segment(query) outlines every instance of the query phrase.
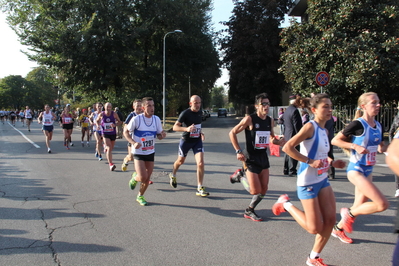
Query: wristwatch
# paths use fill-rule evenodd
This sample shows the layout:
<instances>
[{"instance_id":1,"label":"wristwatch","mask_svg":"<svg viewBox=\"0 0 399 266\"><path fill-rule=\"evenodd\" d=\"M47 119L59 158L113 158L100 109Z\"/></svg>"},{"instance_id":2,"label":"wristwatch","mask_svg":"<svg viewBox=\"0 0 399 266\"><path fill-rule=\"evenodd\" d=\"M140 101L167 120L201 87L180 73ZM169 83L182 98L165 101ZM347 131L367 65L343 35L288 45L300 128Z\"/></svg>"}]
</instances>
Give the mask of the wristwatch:
<instances>
[{"instance_id":1,"label":"wristwatch","mask_svg":"<svg viewBox=\"0 0 399 266\"><path fill-rule=\"evenodd\" d=\"M236 154L241 154L242 152L242 150L238 149L237 151L236 149Z\"/></svg>"}]
</instances>

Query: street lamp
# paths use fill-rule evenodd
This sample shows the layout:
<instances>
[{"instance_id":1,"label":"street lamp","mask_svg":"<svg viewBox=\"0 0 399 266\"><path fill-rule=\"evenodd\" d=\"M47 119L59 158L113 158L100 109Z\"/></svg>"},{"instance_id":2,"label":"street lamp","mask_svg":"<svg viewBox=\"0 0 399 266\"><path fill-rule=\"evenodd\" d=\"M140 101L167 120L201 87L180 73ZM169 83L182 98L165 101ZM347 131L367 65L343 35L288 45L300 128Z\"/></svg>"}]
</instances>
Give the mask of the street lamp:
<instances>
[{"instance_id":1,"label":"street lamp","mask_svg":"<svg viewBox=\"0 0 399 266\"><path fill-rule=\"evenodd\" d=\"M174 30L174 31L166 33L164 36L163 43L163 98L162 102L163 108L163 127L165 127L166 117L166 88L165 83L166 78L165 71L165 47L166 43L165 41L168 34L175 33L182 33L182 31L180 30Z\"/></svg>"}]
</instances>

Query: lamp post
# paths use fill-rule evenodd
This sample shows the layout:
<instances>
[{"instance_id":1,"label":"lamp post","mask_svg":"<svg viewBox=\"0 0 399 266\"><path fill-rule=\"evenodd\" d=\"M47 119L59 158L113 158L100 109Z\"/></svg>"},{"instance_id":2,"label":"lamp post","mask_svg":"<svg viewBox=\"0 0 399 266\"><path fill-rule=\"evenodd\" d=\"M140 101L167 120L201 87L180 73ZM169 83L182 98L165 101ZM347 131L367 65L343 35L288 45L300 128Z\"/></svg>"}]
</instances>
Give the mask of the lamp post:
<instances>
[{"instance_id":1,"label":"lamp post","mask_svg":"<svg viewBox=\"0 0 399 266\"><path fill-rule=\"evenodd\" d=\"M165 50L166 41L165 43L167 35L173 33L182 33L182 31L180 30L174 30L174 31L166 33L164 36L163 43L163 98L162 102L163 108L163 127L165 127L166 117L166 84L165 65L165 54L166 48Z\"/></svg>"}]
</instances>

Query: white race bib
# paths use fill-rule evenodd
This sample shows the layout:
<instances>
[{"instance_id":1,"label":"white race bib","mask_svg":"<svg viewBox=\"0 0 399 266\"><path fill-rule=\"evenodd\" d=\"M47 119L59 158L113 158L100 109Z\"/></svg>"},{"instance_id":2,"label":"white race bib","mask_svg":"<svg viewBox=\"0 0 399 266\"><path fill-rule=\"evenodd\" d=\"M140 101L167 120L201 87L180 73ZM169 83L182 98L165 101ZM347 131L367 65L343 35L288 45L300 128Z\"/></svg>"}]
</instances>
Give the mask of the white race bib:
<instances>
[{"instance_id":1,"label":"white race bib","mask_svg":"<svg viewBox=\"0 0 399 266\"><path fill-rule=\"evenodd\" d=\"M269 146L270 132L271 131L256 131L255 140L255 149L265 149Z\"/></svg>"}]
</instances>

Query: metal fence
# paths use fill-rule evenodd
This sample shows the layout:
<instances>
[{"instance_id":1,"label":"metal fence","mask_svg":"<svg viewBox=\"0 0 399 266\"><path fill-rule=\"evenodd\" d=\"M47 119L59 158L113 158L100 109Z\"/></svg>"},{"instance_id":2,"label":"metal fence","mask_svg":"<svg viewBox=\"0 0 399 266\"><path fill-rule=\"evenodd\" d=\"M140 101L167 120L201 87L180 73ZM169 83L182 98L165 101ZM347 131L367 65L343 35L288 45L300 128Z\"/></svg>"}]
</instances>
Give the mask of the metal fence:
<instances>
[{"instance_id":1,"label":"metal fence","mask_svg":"<svg viewBox=\"0 0 399 266\"><path fill-rule=\"evenodd\" d=\"M334 106L333 114L337 119L335 126L335 131L338 132L342 130L345 126L351 122L354 118L356 110L356 106ZM385 132L388 132L391 126L394 117L398 114L398 110L394 107L381 107L379 113L375 119L380 122L384 128ZM269 111L269 115L275 119L278 117L278 112L279 108L285 108L289 106L272 106Z\"/></svg>"}]
</instances>

